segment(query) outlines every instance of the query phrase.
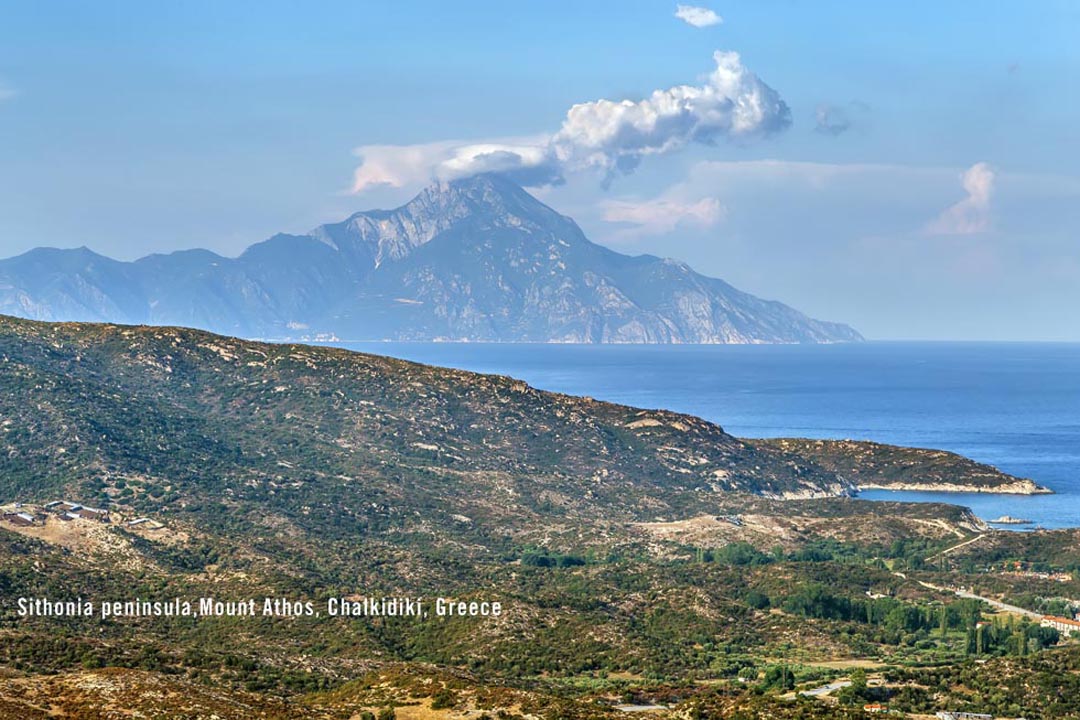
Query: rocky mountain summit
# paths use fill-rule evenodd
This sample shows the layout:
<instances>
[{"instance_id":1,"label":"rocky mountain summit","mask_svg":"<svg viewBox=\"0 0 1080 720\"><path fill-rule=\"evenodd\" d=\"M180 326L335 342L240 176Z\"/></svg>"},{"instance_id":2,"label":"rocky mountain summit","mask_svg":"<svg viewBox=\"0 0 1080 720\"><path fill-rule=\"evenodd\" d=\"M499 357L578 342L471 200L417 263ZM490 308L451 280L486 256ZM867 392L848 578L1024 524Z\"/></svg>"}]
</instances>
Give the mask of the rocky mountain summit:
<instances>
[{"instance_id":1,"label":"rocky mountain summit","mask_svg":"<svg viewBox=\"0 0 1080 720\"><path fill-rule=\"evenodd\" d=\"M359 212L339 223L323 225L304 235L278 235L251 247L237 258L226 258L202 249L149 256L130 263L115 261L84 248L69 250L42 248L0 262L0 312L32 319L189 326L237 336L284 339L503 341L607 343L809 343L859 341L862 336L846 325L815 320L781 303L763 300L695 272L682 262L645 255L631 258L591 242L576 224L501 176L482 175L432 185L399 209Z\"/></svg>"}]
</instances>

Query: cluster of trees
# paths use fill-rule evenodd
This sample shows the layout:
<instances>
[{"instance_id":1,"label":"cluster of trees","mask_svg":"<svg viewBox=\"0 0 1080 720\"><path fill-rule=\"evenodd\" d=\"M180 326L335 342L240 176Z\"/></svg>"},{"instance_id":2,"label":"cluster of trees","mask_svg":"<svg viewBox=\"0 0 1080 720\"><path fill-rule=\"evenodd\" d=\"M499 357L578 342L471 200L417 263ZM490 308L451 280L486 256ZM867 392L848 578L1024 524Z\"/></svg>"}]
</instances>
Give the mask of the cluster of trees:
<instances>
[{"instance_id":1,"label":"cluster of trees","mask_svg":"<svg viewBox=\"0 0 1080 720\"><path fill-rule=\"evenodd\" d=\"M894 631L939 630L943 633L953 629L965 629L974 628L981 618L982 604L979 600L961 599L946 604L934 605L917 605L892 598L849 597L834 593L822 583L807 583L784 597L781 604L784 610L807 617L822 619L847 620L882 626Z\"/></svg>"},{"instance_id":2,"label":"cluster of trees","mask_svg":"<svg viewBox=\"0 0 1080 720\"><path fill-rule=\"evenodd\" d=\"M885 570L885 560L891 561L893 568L922 569L925 565L925 557L939 550L938 544L925 538L914 537L898 539L888 545L876 544L862 545L828 539L821 539L810 542L790 552L786 552L781 546L776 546L768 553L762 552L746 541L736 541L716 549L696 548L696 558L698 562L714 562L735 566L758 566L783 561L802 563L818 563L833 562L866 565Z\"/></svg>"},{"instance_id":3,"label":"cluster of trees","mask_svg":"<svg viewBox=\"0 0 1080 720\"><path fill-rule=\"evenodd\" d=\"M579 555L558 553L554 553L544 549L530 549L521 554L521 563L527 566L538 567L556 567L563 568L581 566L586 564L586 558Z\"/></svg>"},{"instance_id":4,"label":"cluster of trees","mask_svg":"<svg viewBox=\"0 0 1080 720\"><path fill-rule=\"evenodd\" d=\"M889 683L903 686L888 699L895 710L914 713L928 713L942 708L987 713L999 717L1080 718L1080 648L1070 647L1018 658L1013 657L994 659L984 663L971 661L946 664L934 667L896 668L886 671L885 678Z\"/></svg>"},{"instance_id":5,"label":"cluster of trees","mask_svg":"<svg viewBox=\"0 0 1080 720\"><path fill-rule=\"evenodd\" d=\"M1055 629L1041 626L1027 622L1018 622L1011 618L1006 621L996 617L991 623L978 623L976 627L967 629L967 653L975 655L983 655L987 654L1025 656L1056 644L1059 639L1059 632Z\"/></svg>"},{"instance_id":6,"label":"cluster of trees","mask_svg":"<svg viewBox=\"0 0 1080 720\"><path fill-rule=\"evenodd\" d=\"M965 651L974 655L1024 655L1057 644L1060 634L1054 629L1041 627L1025 620L995 618L991 623L982 621L983 602L972 599L959 599L946 604L918 605L891 598L851 598L832 593L826 586L811 582L786 596L779 602L785 611L811 618L852 621L880 627L883 631L878 638L897 645L903 638L909 636L928 638L935 634L943 637L952 632L963 632L966 637Z\"/></svg>"}]
</instances>

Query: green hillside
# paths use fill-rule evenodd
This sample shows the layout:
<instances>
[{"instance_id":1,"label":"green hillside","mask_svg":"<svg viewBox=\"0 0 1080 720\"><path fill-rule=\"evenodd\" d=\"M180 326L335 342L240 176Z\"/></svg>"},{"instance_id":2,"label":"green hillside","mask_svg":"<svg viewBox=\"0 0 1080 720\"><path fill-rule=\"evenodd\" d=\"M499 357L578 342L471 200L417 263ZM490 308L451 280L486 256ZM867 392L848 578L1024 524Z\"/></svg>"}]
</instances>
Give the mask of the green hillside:
<instances>
[{"instance_id":1,"label":"green hillside","mask_svg":"<svg viewBox=\"0 0 1080 720\"><path fill-rule=\"evenodd\" d=\"M482 717L538 718L617 717L619 703L664 705L683 713L767 712L776 717L857 717L871 689L833 705L819 700L786 701L785 692L846 677L852 667L916 669L1042 652L1057 639L1026 619L977 630L987 608L931 587L982 581L988 566L1025 550L1001 541L968 511L954 506L864 502L843 496L852 486L830 466L785 447L737 439L699 418L542 392L514 379L441 369L335 349L247 342L183 329L40 323L0 318L0 501L6 514L0 522L0 717L27 717L57 707L68 717L111 717L106 708L137 707L150 717L359 717L395 706L400 718ZM99 603L132 600L311 603L312 614L265 616L46 617L20 614L19 598L77 599ZM385 595L501 604L500 616L334 617L326 614L332 600ZM1075 558L1050 550L1070 545L1039 536L1042 566L1068 571ZM110 511L109 523L86 517L65 518L58 499ZM1013 598L1027 581L997 574L993 592ZM921 712L940 700L924 692L908 704ZM1030 717L1039 717L1032 696L1016 697ZM1051 589L1073 594L1072 581Z\"/></svg>"}]
</instances>

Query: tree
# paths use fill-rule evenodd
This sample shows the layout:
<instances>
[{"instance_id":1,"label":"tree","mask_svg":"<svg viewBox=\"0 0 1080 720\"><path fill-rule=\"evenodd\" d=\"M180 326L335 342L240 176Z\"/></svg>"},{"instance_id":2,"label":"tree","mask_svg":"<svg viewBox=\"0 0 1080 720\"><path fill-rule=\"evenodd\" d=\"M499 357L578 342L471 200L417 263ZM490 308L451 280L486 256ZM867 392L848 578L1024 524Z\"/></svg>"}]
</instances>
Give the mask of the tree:
<instances>
[{"instance_id":1,"label":"tree","mask_svg":"<svg viewBox=\"0 0 1080 720\"><path fill-rule=\"evenodd\" d=\"M447 709L454 706L456 699L455 694L446 687L441 687L433 696L431 708L434 710Z\"/></svg>"},{"instance_id":2,"label":"tree","mask_svg":"<svg viewBox=\"0 0 1080 720\"><path fill-rule=\"evenodd\" d=\"M847 686L837 693L838 700L846 704L855 704L863 702L868 699L868 687L867 678L865 670L858 668L852 672L850 677L851 685Z\"/></svg>"},{"instance_id":3,"label":"tree","mask_svg":"<svg viewBox=\"0 0 1080 720\"><path fill-rule=\"evenodd\" d=\"M789 671L786 665L775 665L769 667L766 671L762 683L762 688L766 690L771 689L777 689L783 691L794 689L795 684L793 674Z\"/></svg>"},{"instance_id":4,"label":"tree","mask_svg":"<svg viewBox=\"0 0 1080 720\"><path fill-rule=\"evenodd\" d=\"M768 608L770 605L770 600L768 596L761 592L756 590L751 590L745 595L744 600L748 606L755 609L762 610Z\"/></svg>"}]
</instances>

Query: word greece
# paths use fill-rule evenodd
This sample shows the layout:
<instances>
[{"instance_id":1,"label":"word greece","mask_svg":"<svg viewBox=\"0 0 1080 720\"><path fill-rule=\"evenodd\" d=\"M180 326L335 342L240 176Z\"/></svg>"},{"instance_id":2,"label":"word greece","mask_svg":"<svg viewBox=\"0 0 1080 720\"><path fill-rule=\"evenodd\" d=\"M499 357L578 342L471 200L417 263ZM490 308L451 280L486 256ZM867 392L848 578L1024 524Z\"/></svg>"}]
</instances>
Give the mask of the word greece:
<instances>
[{"instance_id":1,"label":"word greece","mask_svg":"<svg viewBox=\"0 0 1080 720\"><path fill-rule=\"evenodd\" d=\"M273 617L406 617L425 618L433 615L437 617L497 617L503 615L502 603L483 600L460 600L449 598L426 599L417 597L374 597L350 596L329 599L319 605L309 601L273 598L238 600L221 600L211 597L192 599L146 600L142 599L96 602L80 598L57 600L41 597L19 597L16 602L17 615L21 617L96 617L103 619L133 617L227 617L250 616Z\"/></svg>"}]
</instances>

